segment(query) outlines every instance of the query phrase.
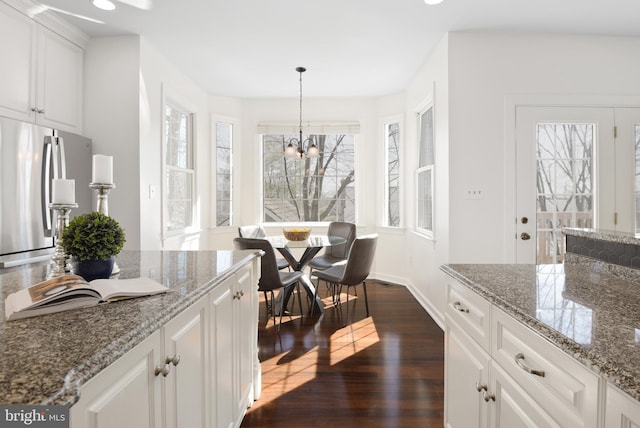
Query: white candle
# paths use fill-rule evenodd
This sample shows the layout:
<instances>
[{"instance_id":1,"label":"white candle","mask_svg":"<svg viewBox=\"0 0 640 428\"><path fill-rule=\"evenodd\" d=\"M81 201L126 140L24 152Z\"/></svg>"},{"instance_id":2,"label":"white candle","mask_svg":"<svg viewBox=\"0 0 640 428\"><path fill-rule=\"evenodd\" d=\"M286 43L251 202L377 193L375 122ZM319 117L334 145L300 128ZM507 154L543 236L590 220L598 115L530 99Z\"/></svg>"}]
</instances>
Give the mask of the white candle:
<instances>
[{"instance_id":1,"label":"white candle","mask_svg":"<svg viewBox=\"0 0 640 428\"><path fill-rule=\"evenodd\" d=\"M92 183L113 184L113 157L104 155L93 155L92 176Z\"/></svg>"},{"instance_id":2,"label":"white candle","mask_svg":"<svg viewBox=\"0 0 640 428\"><path fill-rule=\"evenodd\" d=\"M71 179L53 179L52 184L52 203L57 204L75 204L75 180Z\"/></svg>"}]
</instances>

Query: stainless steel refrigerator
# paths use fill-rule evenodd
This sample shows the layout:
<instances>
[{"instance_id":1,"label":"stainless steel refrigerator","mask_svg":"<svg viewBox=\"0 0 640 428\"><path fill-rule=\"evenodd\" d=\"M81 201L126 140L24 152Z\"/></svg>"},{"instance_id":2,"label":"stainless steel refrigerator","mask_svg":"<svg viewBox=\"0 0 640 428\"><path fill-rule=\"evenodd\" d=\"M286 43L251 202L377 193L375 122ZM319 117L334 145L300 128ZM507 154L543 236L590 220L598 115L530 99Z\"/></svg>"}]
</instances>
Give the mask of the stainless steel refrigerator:
<instances>
[{"instance_id":1,"label":"stainless steel refrigerator","mask_svg":"<svg viewBox=\"0 0 640 428\"><path fill-rule=\"evenodd\" d=\"M79 207L71 211L71 218L79 214L92 211L92 193L88 186L91 180L92 151L91 140L81 136L11 119L0 117L0 268L49 258L54 244L55 226L53 212L47 207L51 201L52 179L57 178L75 179L75 197Z\"/></svg>"}]
</instances>

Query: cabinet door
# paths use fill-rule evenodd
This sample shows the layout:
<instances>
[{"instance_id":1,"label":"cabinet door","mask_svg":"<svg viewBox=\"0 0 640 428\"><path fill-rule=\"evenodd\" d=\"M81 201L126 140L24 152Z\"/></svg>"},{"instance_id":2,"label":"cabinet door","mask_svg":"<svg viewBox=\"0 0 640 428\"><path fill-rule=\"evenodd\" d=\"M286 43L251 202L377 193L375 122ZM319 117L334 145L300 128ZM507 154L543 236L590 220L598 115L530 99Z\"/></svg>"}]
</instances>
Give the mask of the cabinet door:
<instances>
[{"instance_id":1,"label":"cabinet door","mask_svg":"<svg viewBox=\"0 0 640 428\"><path fill-rule=\"evenodd\" d=\"M492 397L489 402L489 426L493 428L511 428L515 427L524 428L526 427L531 428L546 427L551 428L559 428L562 426L554 420L534 401L496 364L493 362L490 368L491 374L491 379L489 391Z\"/></svg>"},{"instance_id":2,"label":"cabinet door","mask_svg":"<svg viewBox=\"0 0 640 428\"><path fill-rule=\"evenodd\" d=\"M253 312L253 297L256 293L253 281L251 265L244 268L236 274L236 280L234 296L233 315L235 329L234 334L236 345L237 357L233 359L237 364L237 380L236 384L238 401L235 415L237 420L243 417L247 409L253 401L252 383L253 379L253 357L257 343L257 339L254 334L257 324L254 320Z\"/></svg>"},{"instance_id":3,"label":"cabinet door","mask_svg":"<svg viewBox=\"0 0 640 428\"><path fill-rule=\"evenodd\" d=\"M610 428L635 428L640 427L640 403L611 385L607 385L606 398L605 419L606 417L605 427Z\"/></svg>"},{"instance_id":4,"label":"cabinet door","mask_svg":"<svg viewBox=\"0 0 640 428\"><path fill-rule=\"evenodd\" d=\"M37 123L45 126L77 133L81 133L82 113L83 54L83 50L76 45L43 27L38 27L38 61L36 93L36 104L39 113L36 117Z\"/></svg>"},{"instance_id":5,"label":"cabinet door","mask_svg":"<svg viewBox=\"0 0 640 428\"><path fill-rule=\"evenodd\" d=\"M211 417L212 425L221 428L227 428L235 426L235 420L234 415L237 401L234 392L234 356L233 347L234 343L233 336L233 284L236 276L232 276L214 289L210 294L210 300L211 360L212 364L211 375Z\"/></svg>"},{"instance_id":6,"label":"cabinet door","mask_svg":"<svg viewBox=\"0 0 640 428\"><path fill-rule=\"evenodd\" d=\"M37 24L26 16L0 1L0 63L0 68L2 76L0 83L0 115L26 121L33 121L36 114L30 110L34 107L35 99L36 29Z\"/></svg>"},{"instance_id":7,"label":"cabinet door","mask_svg":"<svg viewBox=\"0 0 640 428\"><path fill-rule=\"evenodd\" d=\"M170 372L164 382L166 422L165 427L169 428L178 427L187 427L194 428L206 426L206 402L208 385L206 381L208 350L206 336L206 299L196 303L167 323L163 329L164 334L163 361L170 365Z\"/></svg>"},{"instance_id":8,"label":"cabinet door","mask_svg":"<svg viewBox=\"0 0 640 428\"><path fill-rule=\"evenodd\" d=\"M81 392L80 400L70 408L70 427L75 428L121 428L125 427L148 428L160 427L162 423L161 416L161 382L155 374L155 367L161 356L161 340L160 333L156 332L135 347L114 363L102 371L83 386Z\"/></svg>"},{"instance_id":9,"label":"cabinet door","mask_svg":"<svg viewBox=\"0 0 640 428\"><path fill-rule=\"evenodd\" d=\"M461 428L482 427L486 426L487 416L487 405L482 398L489 386L489 376L488 369L490 362L490 357L482 348L467 335L461 331L448 314L445 314L446 326L445 359L446 363L445 382L445 427L450 428Z\"/></svg>"}]
</instances>

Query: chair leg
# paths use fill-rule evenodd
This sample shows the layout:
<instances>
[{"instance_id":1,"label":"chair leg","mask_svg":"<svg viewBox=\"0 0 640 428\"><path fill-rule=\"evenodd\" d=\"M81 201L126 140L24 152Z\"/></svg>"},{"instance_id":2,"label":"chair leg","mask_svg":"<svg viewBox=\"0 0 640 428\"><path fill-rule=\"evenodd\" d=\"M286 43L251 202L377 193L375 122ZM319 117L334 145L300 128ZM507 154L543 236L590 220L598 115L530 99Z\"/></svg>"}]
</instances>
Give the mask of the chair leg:
<instances>
[{"instance_id":1,"label":"chair leg","mask_svg":"<svg viewBox=\"0 0 640 428\"><path fill-rule=\"evenodd\" d=\"M367 294L366 281L363 281L363 287L365 299L366 313L367 318L369 316L369 312L368 299Z\"/></svg>"},{"instance_id":2,"label":"chair leg","mask_svg":"<svg viewBox=\"0 0 640 428\"><path fill-rule=\"evenodd\" d=\"M301 318L303 318L303 313L301 300L300 283L298 282L296 283L296 287L298 298L301 315Z\"/></svg>"},{"instance_id":3,"label":"chair leg","mask_svg":"<svg viewBox=\"0 0 640 428\"><path fill-rule=\"evenodd\" d=\"M275 313L273 312L274 304L274 294L273 290L270 290L271 304L271 315L273 318L274 327L276 326Z\"/></svg>"}]
</instances>

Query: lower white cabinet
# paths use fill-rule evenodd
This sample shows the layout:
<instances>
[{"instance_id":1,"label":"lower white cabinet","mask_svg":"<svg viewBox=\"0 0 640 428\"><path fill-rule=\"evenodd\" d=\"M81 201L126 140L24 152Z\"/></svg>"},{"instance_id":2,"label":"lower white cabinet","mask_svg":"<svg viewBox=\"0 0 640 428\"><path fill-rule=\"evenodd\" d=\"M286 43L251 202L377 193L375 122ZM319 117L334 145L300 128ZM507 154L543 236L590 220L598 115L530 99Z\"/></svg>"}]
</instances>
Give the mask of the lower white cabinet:
<instances>
[{"instance_id":1,"label":"lower white cabinet","mask_svg":"<svg viewBox=\"0 0 640 428\"><path fill-rule=\"evenodd\" d=\"M70 426L74 428L86 428L161 427L163 411L161 397L162 386L155 373L156 366L161 360L161 332L157 331L135 347L114 363L94 377L81 388L80 400L70 408Z\"/></svg>"},{"instance_id":2,"label":"lower white cabinet","mask_svg":"<svg viewBox=\"0 0 640 428\"><path fill-rule=\"evenodd\" d=\"M608 428L631 428L640 427L640 403L629 396L612 385L608 385L606 392L605 427Z\"/></svg>"},{"instance_id":3,"label":"lower white cabinet","mask_svg":"<svg viewBox=\"0 0 640 428\"><path fill-rule=\"evenodd\" d=\"M260 393L257 353L257 309L258 299L255 269L258 262L254 261L237 272L148 337L81 387L79 401L70 408L71 428L172 428L239 427L246 410Z\"/></svg>"},{"instance_id":4,"label":"lower white cabinet","mask_svg":"<svg viewBox=\"0 0 640 428\"><path fill-rule=\"evenodd\" d=\"M599 392L602 379L517 321L495 307L491 307L490 316L491 331L489 335L478 335L479 326L487 322L486 309L481 310L482 316L470 316L481 306L464 304L464 317L458 314L460 305L454 305L461 299L455 299L445 314L445 426L451 428L484 427L569 427L598 428L602 403L599 402ZM450 281L449 286L453 292L463 285ZM466 323L458 323L457 319L464 319Z\"/></svg>"},{"instance_id":5,"label":"lower white cabinet","mask_svg":"<svg viewBox=\"0 0 640 428\"><path fill-rule=\"evenodd\" d=\"M213 426L220 428L239 427L243 417L259 391L255 381L254 367L256 363L257 341L257 294L254 290L256 282L253 269L246 267L236 273L235 279L226 281L210 294L210 307L212 332L211 336L212 374L211 383L213 387L211 405Z\"/></svg>"}]
</instances>

